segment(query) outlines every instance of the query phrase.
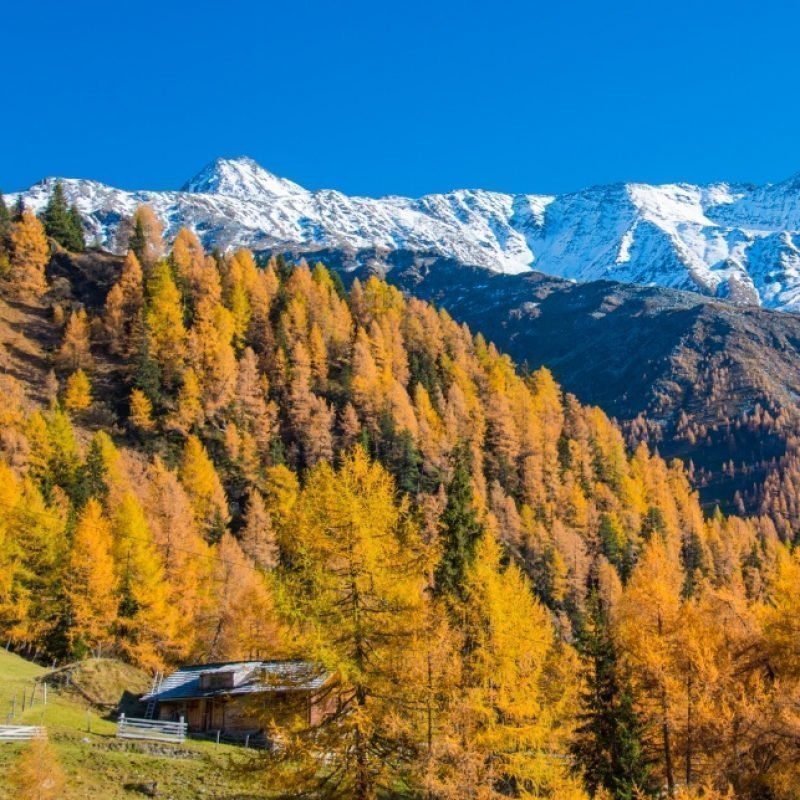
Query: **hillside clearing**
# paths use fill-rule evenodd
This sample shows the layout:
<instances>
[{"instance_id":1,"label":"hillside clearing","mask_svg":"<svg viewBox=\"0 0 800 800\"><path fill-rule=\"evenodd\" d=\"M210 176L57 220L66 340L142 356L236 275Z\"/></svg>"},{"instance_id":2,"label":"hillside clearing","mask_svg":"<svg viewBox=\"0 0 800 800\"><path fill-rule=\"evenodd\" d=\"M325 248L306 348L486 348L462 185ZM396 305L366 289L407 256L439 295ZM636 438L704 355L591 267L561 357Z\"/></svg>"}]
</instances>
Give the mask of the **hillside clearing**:
<instances>
[{"instance_id":1,"label":"hillside clearing","mask_svg":"<svg viewBox=\"0 0 800 800\"><path fill-rule=\"evenodd\" d=\"M48 670L0 649L0 712L4 723L16 696L16 724L45 725L67 777L67 789L63 800L82 800L88 797L112 800L144 796L131 785L154 781L158 781L158 796L178 800L200 797L225 799L231 798L258 797L252 791L253 781L237 776L231 768L232 759L241 752L235 748L200 742L186 742L180 745L121 742L115 738L116 723L104 717L105 711L92 707L77 691L49 689L47 706L41 703L41 689L37 690L33 707L21 712L23 691L29 698L34 682L48 674ZM109 658L87 662L74 672L90 690L99 693L116 691L124 674L141 681L142 673ZM10 800L8 780L14 768L15 759L26 744L0 744L0 800ZM131 686L129 690L137 692L139 687Z\"/></svg>"}]
</instances>

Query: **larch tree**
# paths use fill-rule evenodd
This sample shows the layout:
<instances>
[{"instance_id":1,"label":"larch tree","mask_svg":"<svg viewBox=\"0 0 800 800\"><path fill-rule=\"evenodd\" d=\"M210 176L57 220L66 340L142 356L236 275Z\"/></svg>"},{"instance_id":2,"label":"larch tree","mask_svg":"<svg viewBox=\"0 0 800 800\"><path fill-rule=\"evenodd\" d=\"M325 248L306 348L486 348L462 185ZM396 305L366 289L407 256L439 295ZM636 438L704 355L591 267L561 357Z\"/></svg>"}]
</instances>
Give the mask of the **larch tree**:
<instances>
[{"instance_id":1,"label":"larch tree","mask_svg":"<svg viewBox=\"0 0 800 800\"><path fill-rule=\"evenodd\" d=\"M132 494L127 493L112 515L112 530L120 599L117 625L122 649L136 663L154 670L163 668L179 649L175 642L178 619L160 555L154 544L153 536L140 504Z\"/></svg>"},{"instance_id":2,"label":"larch tree","mask_svg":"<svg viewBox=\"0 0 800 800\"><path fill-rule=\"evenodd\" d=\"M9 638L15 641L38 646L43 642L50 642L61 622L60 615L64 610L60 601L65 549L65 520L57 510L47 506L35 483L29 478L18 481L9 468L2 464L0 468L0 482L4 488L0 500L4 506L4 523L0 529L0 569L4 576L0 581L0 624Z\"/></svg>"},{"instance_id":3,"label":"larch tree","mask_svg":"<svg viewBox=\"0 0 800 800\"><path fill-rule=\"evenodd\" d=\"M678 666L680 654L680 634L682 627L681 598L683 575L675 553L671 553L661 537L653 537L645 549L620 599L617 614L617 632L623 657L631 672L632 686L641 705L639 710L646 725L658 731L653 738L658 744L654 748L658 769L653 772L663 779L669 795L674 796L677 780L677 729L682 691L682 681Z\"/></svg>"},{"instance_id":4,"label":"larch tree","mask_svg":"<svg viewBox=\"0 0 800 800\"><path fill-rule=\"evenodd\" d=\"M195 319L189 334L189 351L193 368L196 372L200 384L205 413L211 418L229 403L233 395L237 375L236 360L232 342L234 327L233 318L229 310L220 304L203 299L199 304L195 312Z\"/></svg>"},{"instance_id":5,"label":"larch tree","mask_svg":"<svg viewBox=\"0 0 800 800\"><path fill-rule=\"evenodd\" d=\"M19 538L20 505L22 500L20 483L14 471L4 463L0 461L0 502L4 511L0 517L0 626L7 637L24 619L27 612L25 595L19 591L19 580L22 571L21 564L22 553Z\"/></svg>"},{"instance_id":6,"label":"larch tree","mask_svg":"<svg viewBox=\"0 0 800 800\"><path fill-rule=\"evenodd\" d=\"M169 426L185 435L202 426L205 420L205 415L200 384L194 368L190 367L183 372L181 386L178 392L177 406L174 412L168 416Z\"/></svg>"},{"instance_id":7,"label":"larch tree","mask_svg":"<svg viewBox=\"0 0 800 800\"><path fill-rule=\"evenodd\" d=\"M173 387L183 370L187 351L187 336L183 320L183 311L180 293L172 277L169 265L165 262L159 262L152 268L147 285L147 300L145 317L149 356L159 365L163 382L169 387Z\"/></svg>"},{"instance_id":8,"label":"larch tree","mask_svg":"<svg viewBox=\"0 0 800 800\"><path fill-rule=\"evenodd\" d=\"M212 462L199 438L191 434L187 439L183 453L180 471L180 479L190 498L197 523L211 541L219 539L228 521L229 515L227 499L221 482Z\"/></svg>"},{"instance_id":9,"label":"larch tree","mask_svg":"<svg viewBox=\"0 0 800 800\"><path fill-rule=\"evenodd\" d=\"M214 560L210 549L197 526L190 500L177 475L166 467L157 457L148 469L148 484L144 505L153 537L153 541L160 554L175 607L178 612L178 625L176 641L182 654L194 653L199 631L198 620L208 614L208 610L215 601L214 585L210 579Z\"/></svg>"},{"instance_id":10,"label":"larch tree","mask_svg":"<svg viewBox=\"0 0 800 800\"><path fill-rule=\"evenodd\" d=\"M19 800L61 800L67 782L56 753L45 736L41 735L31 740L19 756L9 772L9 783L14 793L13 796Z\"/></svg>"},{"instance_id":11,"label":"larch tree","mask_svg":"<svg viewBox=\"0 0 800 800\"><path fill-rule=\"evenodd\" d=\"M129 421L132 426L138 430L146 432L152 431L155 427L155 423L153 419L153 408L152 403L145 393L139 389L135 388L131 391L129 405Z\"/></svg>"},{"instance_id":12,"label":"larch tree","mask_svg":"<svg viewBox=\"0 0 800 800\"><path fill-rule=\"evenodd\" d=\"M10 238L11 254L9 278L13 290L22 295L39 294L47 290L45 270L50 254L50 250L42 224L32 212L24 211L20 219L13 224Z\"/></svg>"},{"instance_id":13,"label":"larch tree","mask_svg":"<svg viewBox=\"0 0 800 800\"><path fill-rule=\"evenodd\" d=\"M163 227L152 208L146 205L142 205L137 208L132 221L132 233L129 243L129 247L134 253L141 264L148 268L152 267L162 255L164 247L162 238Z\"/></svg>"},{"instance_id":14,"label":"larch tree","mask_svg":"<svg viewBox=\"0 0 800 800\"><path fill-rule=\"evenodd\" d=\"M251 489L248 497L245 515L245 524L241 536L241 545L244 552L260 568L268 571L274 569L278 565L279 554L276 536L270 517L262 496L256 489Z\"/></svg>"},{"instance_id":15,"label":"larch tree","mask_svg":"<svg viewBox=\"0 0 800 800\"><path fill-rule=\"evenodd\" d=\"M127 321L124 309L124 299L123 292L118 282L109 291L106 297L103 321L103 325L109 348L112 353L121 354L127 344L126 327Z\"/></svg>"},{"instance_id":16,"label":"larch tree","mask_svg":"<svg viewBox=\"0 0 800 800\"><path fill-rule=\"evenodd\" d=\"M233 400L239 426L252 434L259 448L265 453L269 448L275 433L277 413L277 405L269 399L269 384L265 375L259 371L257 356L251 348L246 347L239 360L236 388Z\"/></svg>"},{"instance_id":17,"label":"larch tree","mask_svg":"<svg viewBox=\"0 0 800 800\"><path fill-rule=\"evenodd\" d=\"M74 412L79 412L85 410L91 406L92 402L92 389L90 380L86 373L82 369L78 369L67 378L64 396L64 407L68 410Z\"/></svg>"},{"instance_id":18,"label":"larch tree","mask_svg":"<svg viewBox=\"0 0 800 800\"><path fill-rule=\"evenodd\" d=\"M113 544L110 524L97 500L91 497L86 504L78 519L68 560L70 580L66 585L66 592L70 605L69 637L74 651L81 653L87 650L101 650L111 643L114 637L113 627L117 619L117 582L113 554Z\"/></svg>"},{"instance_id":19,"label":"larch tree","mask_svg":"<svg viewBox=\"0 0 800 800\"><path fill-rule=\"evenodd\" d=\"M138 351L140 344L137 340L139 335L140 317L142 313L144 289L142 268L134 252L129 250L124 261L119 279L108 293L105 305L104 324L111 352L129 357Z\"/></svg>"},{"instance_id":20,"label":"larch tree","mask_svg":"<svg viewBox=\"0 0 800 800\"><path fill-rule=\"evenodd\" d=\"M586 797L579 778L571 775L561 756L570 731L570 722L574 712L576 685L570 678L573 666L557 641L547 610L533 598L529 585L516 565L501 566L501 549L493 536L487 534L481 539L473 563L467 571L463 603L458 613L464 636L462 678L450 704L449 717L428 769L428 783L434 797L501 798L512 792L518 797L582 800Z\"/></svg>"},{"instance_id":21,"label":"larch tree","mask_svg":"<svg viewBox=\"0 0 800 800\"><path fill-rule=\"evenodd\" d=\"M265 576L244 554L235 538L226 531L214 549L214 558L211 579L213 583L213 602L209 604L207 612L200 620L199 651L203 658L214 661L279 657L282 652L282 632L271 587Z\"/></svg>"},{"instance_id":22,"label":"larch tree","mask_svg":"<svg viewBox=\"0 0 800 800\"><path fill-rule=\"evenodd\" d=\"M338 675L339 709L313 730L300 720L290 732L291 747L265 764L272 780L292 791L312 791L317 796L367 800L392 787L413 769L413 741L419 729L409 704L413 696L405 676L422 618L426 560L417 529L409 517L406 505L396 505L391 478L381 466L372 463L358 447L344 462L338 472L324 462L312 471L295 509L295 531L287 557L292 566L287 578L292 588L292 613L306 635L310 654Z\"/></svg>"},{"instance_id":23,"label":"larch tree","mask_svg":"<svg viewBox=\"0 0 800 800\"><path fill-rule=\"evenodd\" d=\"M201 245L195 234L187 228L181 228L173 241L172 250L170 257L179 281L185 288L193 300L193 302L197 302L203 281L202 274L205 268L205 255Z\"/></svg>"},{"instance_id":24,"label":"larch tree","mask_svg":"<svg viewBox=\"0 0 800 800\"><path fill-rule=\"evenodd\" d=\"M78 309L71 314L67 324L57 356L58 363L63 369L74 370L91 368L93 361L91 354L91 343L89 321L85 309Z\"/></svg>"}]
</instances>

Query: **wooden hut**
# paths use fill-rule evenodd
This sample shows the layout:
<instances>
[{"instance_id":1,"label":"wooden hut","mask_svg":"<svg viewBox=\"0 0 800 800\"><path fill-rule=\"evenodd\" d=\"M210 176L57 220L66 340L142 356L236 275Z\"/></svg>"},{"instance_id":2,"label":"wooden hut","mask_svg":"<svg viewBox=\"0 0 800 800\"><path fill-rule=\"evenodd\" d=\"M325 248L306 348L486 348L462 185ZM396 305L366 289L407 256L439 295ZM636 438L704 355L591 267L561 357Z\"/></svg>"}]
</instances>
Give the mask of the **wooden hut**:
<instances>
[{"instance_id":1,"label":"wooden hut","mask_svg":"<svg viewBox=\"0 0 800 800\"><path fill-rule=\"evenodd\" d=\"M334 713L337 706L336 681L334 676L315 663L298 660L284 661L250 661L204 664L182 667L164 679L158 687L141 698L153 711L154 719L176 720L183 716L190 733L213 733L218 731L228 738L240 738L262 734L270 720L280 721L290 716L302 715L308 724L317 725L328 715Z\"/></svg>"}]
</instances>

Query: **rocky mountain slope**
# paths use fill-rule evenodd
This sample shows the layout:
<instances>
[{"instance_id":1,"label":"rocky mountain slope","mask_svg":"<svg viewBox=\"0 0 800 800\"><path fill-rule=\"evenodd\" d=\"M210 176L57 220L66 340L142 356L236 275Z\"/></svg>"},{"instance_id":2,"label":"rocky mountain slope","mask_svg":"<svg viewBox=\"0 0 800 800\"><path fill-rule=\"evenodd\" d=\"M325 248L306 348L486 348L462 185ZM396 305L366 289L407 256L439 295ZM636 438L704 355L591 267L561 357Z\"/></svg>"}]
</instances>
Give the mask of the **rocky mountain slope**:
<instances>
[{"instance_id":1,"label":"rocky mountain slope","mask_svg":"<svg viewBox=\"0 0 800 800\"><path fill-rule=\"evenodd\" d=\"M707 186L622 184L595 187L566 195L504 194L479 190L461 190L414 199L391 196L379 198L350 197L333 190L311 191L268 172L250 159L215 160L176 192L124 191L89 180L65 179L67 200L78 204L91 239L109 248L119 248L116 235L120 222L140 203L150 203L173 235L182 225L192 228L207 247L247 246L255 250L336 250L350 259L368 249L385 255L395 251L429 254L508 275L535 270L554 277L583 282L603 279L695 291L737 302L785 310L800 310L800 177L762 186L721 183ZM27 203L36 210L44 206L55 179L46 179L23 194Z\"/></svg>"},{"instance_id":2,"label":"rocky mountain slope","mask_svg":"<svg viewBox=\"0 0 800 800\"><path fill-rule=\"evenodd\" d=\"M520 363L534 369L546 364L566 391L616 417L627 431L631 445L643 440L669 458L680 457L695 468L695 483L705 504L731 510L737 491L748 499L747 509L756 510L761 500L761 485L800 433L800 315L732 304L686 291L599 281L578 284L532 272L516 275L500 275L435 257L396 252L382 262L374 251L343 265L332 251L321 256L346 277L375 271L408 293L433 302L483 334ZM356 260L368 262L370 267L353 267Z\"/></svg>"}]
</instances>

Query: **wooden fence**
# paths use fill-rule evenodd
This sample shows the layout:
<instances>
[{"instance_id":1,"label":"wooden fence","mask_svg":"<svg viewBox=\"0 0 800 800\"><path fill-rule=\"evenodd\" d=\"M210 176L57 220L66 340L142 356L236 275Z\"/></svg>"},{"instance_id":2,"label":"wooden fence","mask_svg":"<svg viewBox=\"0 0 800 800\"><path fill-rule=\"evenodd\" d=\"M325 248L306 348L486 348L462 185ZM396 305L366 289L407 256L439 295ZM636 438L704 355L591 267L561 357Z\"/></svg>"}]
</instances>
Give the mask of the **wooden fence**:
<instances>
[{"instance_id":1,"label":"wooden fence","mask_svg":"<svg viewBox=\"0 0 800 800\"><path fill-rule=\"evenodd\" d=\"M12 742L27 741L37 737L46 735L45 728L40 726L12 725L0 725L0 742Z\"/></svg>"},{"instance_id":2,"label":"wooden fence","mask_svg":"<svg viewBox=\"0 0 800 800\"><path fill-rule=\"evenodd\" d=\"M182 716L178 722L125 717L122 713L118 721L117 738L137 739L180 743L185 740L187 732L187 725Z\"/></svg>"},{"instance_id":3,"label":"wooden fence","mask_svg":"<svg viewBox=\"0 0 800 800\"><path fill-rule=\"evenodd\" d=\"M29 694L27 687L22 687L21 703L18 702L19 697L15 694L10 698L9 709L5 721L9 726L20 712L24 712L33 708L35 704L47 706L47 694L48 686L46 682L40 682L38 679L34 681Z\"/></svg>"}]
</instances>

